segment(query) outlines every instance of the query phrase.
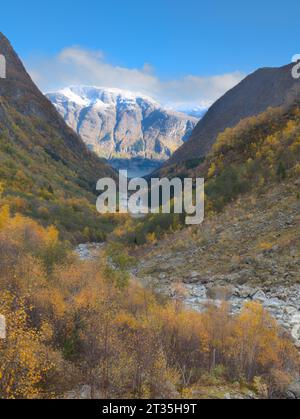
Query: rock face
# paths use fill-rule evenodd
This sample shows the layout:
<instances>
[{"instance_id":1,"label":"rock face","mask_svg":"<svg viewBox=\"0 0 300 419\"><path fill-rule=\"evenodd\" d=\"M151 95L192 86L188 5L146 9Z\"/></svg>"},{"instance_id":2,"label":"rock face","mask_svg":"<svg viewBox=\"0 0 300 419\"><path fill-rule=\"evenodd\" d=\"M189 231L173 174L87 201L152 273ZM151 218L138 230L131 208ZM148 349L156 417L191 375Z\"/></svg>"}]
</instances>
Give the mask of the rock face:
<instances>
[{"instance_id":1,"label":"rock face","mask_svg":"<svg viewBox=\"0 0 300 419\"><path fill-rule=\"evenodd\" d=\"M196 126L189 140L179 149L178 149L165 165L170 165L196 158L201 158L207 154L216 140L217 136L227 128L233 127L239 123L242 119L257 115L263 112L269 107L278 107L291 99L299 90L299 80L292 78L292 68L294 64L278 68L266 68L260 69L247 77L235 87L229 91L215 103L212 106Z\"/></svg>"},{"instance_id":2,"label":"rock face","mask_svg":"<svg viewBox=\"0 0 300 419\"><path fill-rule=\"evenodd\" d=\"M88 146L100 156L108 159L117 158L126 159L136 157L159 160L167 160L188 138L199 119L177 112L164 109L152 99L139 94L135 94L121 90L81 86L73 86L47 95L67 123L84 141Z\"/></svg>"}]
</instances>

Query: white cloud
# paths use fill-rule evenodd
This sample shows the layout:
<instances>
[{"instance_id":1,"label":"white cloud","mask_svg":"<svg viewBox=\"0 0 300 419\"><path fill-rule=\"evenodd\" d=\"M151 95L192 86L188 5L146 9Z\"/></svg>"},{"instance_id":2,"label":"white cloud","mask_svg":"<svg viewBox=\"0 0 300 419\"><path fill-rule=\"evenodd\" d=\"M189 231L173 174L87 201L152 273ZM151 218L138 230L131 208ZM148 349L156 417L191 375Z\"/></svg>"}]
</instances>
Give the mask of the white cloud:
<instances>
[{"instance_id":1,"label":"white cloud","mask_svg":"<svg viewBox=\"0 0 300 419\"><path fill-rule=\"evenodd\" d=\"M153 68L147 63L140 69L132 69L113 65L106 60L104 54L100 51L92 51L77 47L69 47L61 51L57 56L50 58L36 58L29 62L30 73L34 80L43 91L50 91L70 85L82 84L103 87L114 87L142 93L150 96L162 103L171 107L208 106L228 90L241 81L244 76L241 72L205 77L193 75L188 75L180 79L163 81L156 76Z\"/></svg>"}]
</instances>

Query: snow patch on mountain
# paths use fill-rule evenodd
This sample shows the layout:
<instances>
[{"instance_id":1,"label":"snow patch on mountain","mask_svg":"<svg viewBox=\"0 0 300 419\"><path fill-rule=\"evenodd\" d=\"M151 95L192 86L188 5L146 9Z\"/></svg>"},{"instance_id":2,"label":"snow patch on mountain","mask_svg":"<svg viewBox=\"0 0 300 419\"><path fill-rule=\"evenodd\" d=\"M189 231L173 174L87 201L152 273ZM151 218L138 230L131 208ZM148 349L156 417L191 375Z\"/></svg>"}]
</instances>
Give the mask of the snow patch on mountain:
<instances>
[{"instance_id":1,"label":"snow patch on mountain","mask_svg":"<svg viewBox=\"0 0 300 419\"><path fill-rule=\"evenodd\" d=\"M47 96L52 102L68 124L72 128L81 136L90 149L94 150L98 155L109 159L118 158L129 159L139 157L156 160L167 160L188 138L199 119L177 111L163 108L157 101L143 94L119 89L89 86L70 86L55 92L48 93Z\"/></svg>"}]
</instances>

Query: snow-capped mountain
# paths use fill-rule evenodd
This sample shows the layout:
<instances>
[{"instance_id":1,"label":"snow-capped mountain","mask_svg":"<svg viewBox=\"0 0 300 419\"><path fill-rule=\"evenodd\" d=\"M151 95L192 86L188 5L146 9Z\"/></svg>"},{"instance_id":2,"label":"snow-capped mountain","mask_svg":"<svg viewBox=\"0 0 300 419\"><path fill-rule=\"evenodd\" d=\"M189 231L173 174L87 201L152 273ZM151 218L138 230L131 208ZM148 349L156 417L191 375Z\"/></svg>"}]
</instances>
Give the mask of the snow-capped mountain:
<instances>
[{"instance_id":1,"label":"snow-capped mountain","mask_svg":"<svg viewBox=\"0 0 300 419\"><path fill-rule=\"evenodd\" d=\"M146 96L118 89L81 86L72 86L52 93L48 93L47 95L69 126L80 135L87 145L99 155L108 159L119 158L129 159L136 157L158 160L167 160L188 138L199 119L178 112L164 109L159 103Z\"/></svg>"}]
</instances>

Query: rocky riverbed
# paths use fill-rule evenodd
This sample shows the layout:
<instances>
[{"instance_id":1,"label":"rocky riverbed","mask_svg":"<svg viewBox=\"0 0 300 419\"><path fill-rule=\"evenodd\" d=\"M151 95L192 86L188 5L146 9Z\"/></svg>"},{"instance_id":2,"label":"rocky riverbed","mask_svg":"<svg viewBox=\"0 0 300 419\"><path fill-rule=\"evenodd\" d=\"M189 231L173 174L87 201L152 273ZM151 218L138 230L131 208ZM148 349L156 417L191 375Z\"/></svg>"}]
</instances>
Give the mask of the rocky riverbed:
<instances>
[{"instance_id":1,"label":"rocky riverbed","mask_svg":"<svg viewBox=\"0 0 300 419\"><path fill-rule=\"evenodd\" d=\"M259 288L251 288L247 286L228 287L216 286L212 284L205 285L195 283L185 285L187 293L185 299L186 305L196 310L203 311L208 304L221 304L221 301L225 299L230 303L232 313L237 313L246 302L253 301L259 302L268 310L281 326L290 331L292 336L296 344L300 349L300 285L295 285L288 288L281 287L264 290Z\"/></svg>"},{"instance_id":2,"label":"rocky riverbed","mask_svg":"<svg viewBox=\"0 0 300 419\"><path fill-rule=\"evenodd\" d=\"M203 311L210 304L220 305L222 301L226 300L230 305L232 314L239 312L246 302L255 301L259 302L268 310L281 326L290 332L296 344L300 349L300 283L287 287L282 286L266 288L257 288L244 285L228 285L228 278L215 277L207 281L203 281L199 272L192 271L183 282L184 290L184 295L182 298L186 306L198 311ZM166 293L172 297L176 297L173 284L169 282L165 273L161 272L156 278L154 276L138 278L145 286L155 287L160 292ZM95 260L99 255L101 251L105 247L105 243L87 243L78 245L75 251L81 260ZM135 269L132 273L135 278L139 269Z\"/></svg>"},{"instance_id":3,"label":"rocky riverbed","mask_svg":"<svg viewBox=\"0 0 300 419\"><path fill-rule=\"evenodd\" d=\"M140 274L142 269L141 265L133 272L143 284L144 286L153 288L159 293L166 294L174 298L178 298L177 284L180 283L180 294L179 298L184 302L187 307L200 312L206 309L209 304L220 305L224 300L229 303L232 315L239 312L245 303L252 301L256 301L260 303L264 306L283 328L290 332L295 342L296 346L300 348L300 284L295 284L290 286L256 287L245 284L240 286L234 282L229 281L229 276L213 276L209 279L203 279L200 273L192 270L182 281L176 281L175 277L170 278L167 272L163 272L163 264L161 273L152 272L151 275L144 276Z\"/></svg>"},{"instance_id":4,"label":"rocky riverbed","mask_svg":"<svg viewBox=\"0 0 300 419\"><path fill-rule=\"evenodd\" d=\"M75 252L81 260L93 260L97 259L98 256L99 258L99 254L103 249L106 243L83 243L85 244L80 244L75 248Z\"/></svg>"}]
</instances>

